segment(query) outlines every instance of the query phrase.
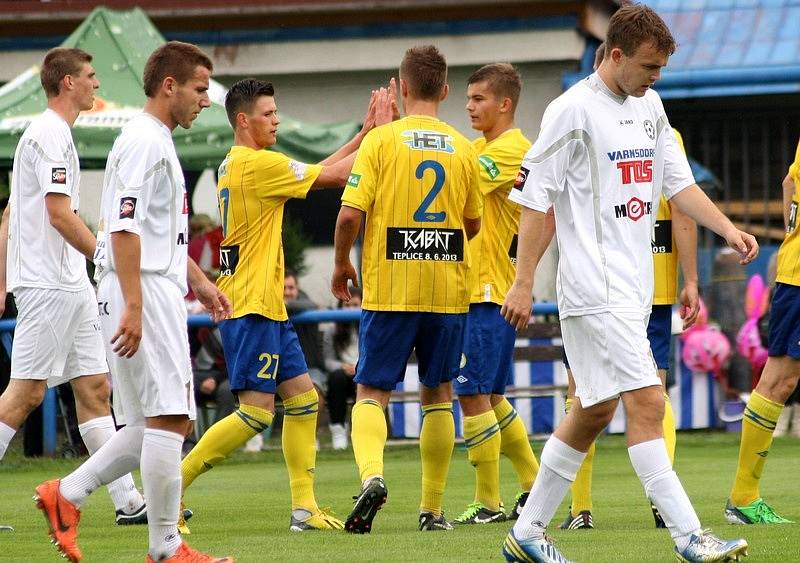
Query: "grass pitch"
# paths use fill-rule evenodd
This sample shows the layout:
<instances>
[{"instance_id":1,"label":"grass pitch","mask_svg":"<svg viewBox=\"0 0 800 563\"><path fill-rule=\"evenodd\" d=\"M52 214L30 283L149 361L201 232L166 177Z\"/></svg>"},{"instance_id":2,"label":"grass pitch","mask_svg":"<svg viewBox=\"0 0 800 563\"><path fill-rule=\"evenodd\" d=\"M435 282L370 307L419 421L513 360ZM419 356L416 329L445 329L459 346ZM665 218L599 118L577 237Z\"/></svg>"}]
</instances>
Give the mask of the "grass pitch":
<instances>
[{"instance_id":1,"label":"grass pitch","mask_svg":"<svg viewBox=\"0 0 800 563\"><path fill-rule=\"evenodd\" d=\"M238 453L224 464L199 478L187 494L186 502L196 513L191 523L192 534L186 538L193 546L216 555L234 555L239 562L286 561L479 561L500 559L500 548L509 524L460 527L449 533L423 533L416 531L420 474L418 449L413 446L391 446L386 451L386 479L390 498L375 520L373 534L355 537L341 532L290 533L287 475L280 451L267 451L257 454ZM598 444L594 475L594 517L595 531L563 531L555 529L567 512L567 498L551 526L551 534L567 557L584 562L674 562L668 532L654 529L648 503L629 463L623 437L603 437ZM800 525L733 527L725 524L722 512L735 470L739 435L716 433L679 433L676 468L704 524L723 537L744 536L750 544L749 562L800 562ZM66 475L78 460L28 460L11 450L0 466L0 524L13 524L16 532L0 532L0 561L33 562L61 560L47 540L45 522L31 500L34 487L47 478ZM86 562L143 562L147 547L146 528L114 526L112 505L106 492L100 489L84 506L79 541ZM800 440L785 438L775 440L762 483L762 494L783 515L800 523ZM348 513L359 484L351 452L321 452L318 458L316 491L320 505L329 506L343 519ZM463 448L456 446L445 499L446 516L454 519L473 497L474 478ZM508 509L518 491L511 464L502 460L502 493ZM536 442L534 448L538 456L542 443Z\"/></svg>"}]
</instances>

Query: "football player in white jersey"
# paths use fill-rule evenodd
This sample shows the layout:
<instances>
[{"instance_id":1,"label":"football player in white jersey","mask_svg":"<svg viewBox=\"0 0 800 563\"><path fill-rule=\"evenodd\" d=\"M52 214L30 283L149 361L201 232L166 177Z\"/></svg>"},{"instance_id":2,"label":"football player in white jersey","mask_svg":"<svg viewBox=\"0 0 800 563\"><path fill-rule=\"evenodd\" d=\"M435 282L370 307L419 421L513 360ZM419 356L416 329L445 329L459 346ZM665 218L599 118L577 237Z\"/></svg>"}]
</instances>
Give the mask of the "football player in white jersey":
<instances>
[{"instance_id":1,"label":"football player in white jersey","mask_svg":"<svg viewBox=\"0 0 800 563\"><path fill-rule=\"evenodd\" d=\"M10 199L0 231L0 313L5 303L6 291L13 293L19 313L12 353L11 381L0 399L0 460L4 454L14 434L28 416L43 400L46 389L69 381L74 391L79 430L89 452L94 453L115 433L115 425L110 413L108 371L100 329L95 294L86 272L86 258L92 259L96 238L78 217L80 177L79 159L70 130L80 112L91 109L99 83L89 54L79 49L57 48L48 52L43 60L40 77L47 99L47 110L31 121L19 141L14 158ZM146 523L145 503L129 474L109 484L108 488L117 511L117 524Z\"/></svg>"},{"instance_id":2,"label":"football player in white jersey","mask_svg":"<svg viewBox=\"0 0 800 563\"><path fill-rule=\"evenodd\" d=\"M170 133L179 125L188 129L201 110L210 106L208 92L212 62L194 45L172 41L156 49L146 63L143 78L146 100L143 112L125 124L109 155L105 175L96 253L100 319L114 384L114 407L118 420L126 425L83 465L62 480L46 481L35 490L60 551L73 562L82 558L76 542L80 506L96 487L140 466L147 505L149 525L149 548L146 561L220 561L187 547L177 530L180 489L180 456L184 436L189 432L195 411L184 301L188 281L197 297L218 321L230 315L230 304L187 255L188 231L188 199L182 171Z\"/></svg>"},{"instance_id":3,"label":"football player in white jersey","mask_svg":"<svg viewBox=\"0 0 800 563\"><path fill-rule=\"evenodd\" d=\"M597 72L568 90L550 104L544 114L539 137L523 161L517 183L509 197L523 206L520 224L517 275L501 312L517 329L526 326L530 315L533 277L541 249L546 212L553 206L560 253L557 283L558 301L564 344L569 353L576 386L576 403L543 448L540 469L521 516L507 537L502 551L509 561L567 561L544 534L593 441L612 418L620 398L625 406L629 457L649 499L655 504L671 533L678 558L683 561L728 561L746 554L746 540L722 541L703 528L668 458L662 430L664 399L646 333L653 293L653 262L650 242L654 215L661 192L694 220L721 235L746 264L758 254L756 239L737 229L700 190L670 128L659 96L651 89L675 48L675 41L663 21L651 8L635 4L621 7L610 20L606 41L606 55Z\"/></svg>"}]
</instances>

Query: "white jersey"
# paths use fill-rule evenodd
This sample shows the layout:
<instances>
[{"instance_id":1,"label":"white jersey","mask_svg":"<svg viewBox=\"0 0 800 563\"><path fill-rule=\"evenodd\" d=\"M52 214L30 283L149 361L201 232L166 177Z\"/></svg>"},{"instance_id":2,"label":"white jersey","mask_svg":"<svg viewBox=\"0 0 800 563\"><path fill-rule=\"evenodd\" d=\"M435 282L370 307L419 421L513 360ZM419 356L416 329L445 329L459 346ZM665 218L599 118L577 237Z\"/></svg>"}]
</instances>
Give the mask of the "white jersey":
<instances>
[{"instance_id":1,"label":"white jersey","mask_svg":"<svg viewBox=\"0 0 800 563\"><path fill-rule=\"evenodd\" d=\"M614 95L595 72L550 103L544 114L539 137L524 158L516 184L508 197L525 206L545 213L553 205L560 253L557 280L558 305L561 318L612 311L650 313L653 294L653 264L651 242L655 215L662 190L668 199L694 183L687 159L680 151L657 92L650 90L641 98Z\"/></svg>"},{"instance_id":2,"label":"white jersey","mask_svg":"<svg viewBox=\"0 0 800 563\"><path fill-rule=\"evenodd\" d=\"M140 272L162 275L176 284L184 296L187 292L188 199L183 175L170 130L160 121L148 113L142 113L125 124L108 157L104 180L101 208L101 218L98 234L98 245L95 257L98 281L110 270L116 270L110 244L110 233L125 231L135 233L140 237L141 251Z\"/></svg>"},{"instance_id":3,"label":"white jersey","mask_svg":"<svg viewBox=\"0 0 800 563\"><path fill-rule=\"evenodd\" d=\"M89 286L85 258L79 251L70 245L50 223L44 196L51 193L64 194L70 197L70 206L76 213L79 207L80 170L78 157L69 126L59 114L47 108L44 113L33 119L23 134L16 148L13 165L10 200L11 209L7 261L7 289L11 292L20 287L58 289L68 291L79 291Z\"/></svg>"}]
</instances>

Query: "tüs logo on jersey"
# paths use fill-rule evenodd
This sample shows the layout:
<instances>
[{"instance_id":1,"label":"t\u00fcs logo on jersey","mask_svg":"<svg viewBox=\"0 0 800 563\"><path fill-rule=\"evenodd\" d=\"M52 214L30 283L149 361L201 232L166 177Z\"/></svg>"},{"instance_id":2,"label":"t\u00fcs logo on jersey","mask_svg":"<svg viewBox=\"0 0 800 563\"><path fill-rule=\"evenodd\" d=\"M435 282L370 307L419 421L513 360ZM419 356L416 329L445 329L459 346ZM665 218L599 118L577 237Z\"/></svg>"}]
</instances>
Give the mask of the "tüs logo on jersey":
<instances>
[{"instance_id":1,"label":"t\u00fcs logo on jersey","mask_svg":"<svg viewBox=\"0 0 800 563\"><path fill-rule=\"evenodd\" d=\"M491 180L495 180L500 174L500 171L493 159L486 155L480 155L479 158L479 162Z\"/></svg>"},{"instance_id":2,"label":"t\u00fcs logo on jersey","mask_svg":"<svg viewBox=\"0 0 800 563\"><path fill-rule=\"evenodd\" d=\"M460 229L395 228L390 226L387 230L386 249L386 260L450 261L459 262L464 260L464 232Z\"/></svg>"},{"instance_id":3,"label":"t\u00fcs logo on jersey","mask_svg":"<svg viewBox=\"0 0 800 563\"><path fill-rule=\"evenodd\" d=\"M56 167L51 169L51 183L56 184L60 184L65 185L67 178L66 168L62 167Z\"/></svg>"},{"instance_id":4,"label":"t\u00fcs logo on jersey","mask_svg":"<svg viewBox=\"0 0 800 563\"><path fill-rule=\"evenodd\" d=\"M508 251L509 258L512 264L515 265L517 264L517 256L518 238L518 234L514 234L510 245Z\"/></svg>"},{"instance_id":5,"label":"t\u00fcs logo on jersey","mask_svg":"<svg viewBox=\"0 0 800 563\"><path fill-rule=\"evenodd\" d=\"M520 167L513 186L513 189L522 190L529 174L529 169L524 167Z\"/></svg>"},{"instance_id":6,"label":"t\u00fcs logo on jersey","mask_svg":"<svg viewBox=\"0 0 800 563\"><path fill-rule=\"evenodd\" d=\"M358 188L361 179L361 175L356 173L350 172L346 185L346 187L350 187L355 189Z\"/></svg>"},{"instance_id":7,"label":"t\u00fcs logo on jersey","mask_svg":"<svg viewBox=\"0 0 800 563\"><path fill-rule=\"evenodd\" d=\"M627 218L633 221L637 221L646 215L652 215L652 202L645 202L638 198L633 197L626 203L614 206L615 217L618 219L623 218Z\"/></svg>"},{"instance_id":8,"label":"t\u00fcs logo on jersey","mask_svg":"<svg viewBox=\"0 0 800 563\"><path fill-rule=\"evenodd\" d=\"M220 246L220 277L225 276L230 276L235 273L239 259L239 245L232 245L230 246Z\"/></svg>"},{"instance_id":9,"label":"t\u00fcs logo on jersey","mask_svg":"<svg viewBox=\"0 0 800 563\"><path fill-rule=\"evenodd\" d=\"M119 214L119 219L133 219L135 212L137 202L137 198L131 197L124 197L120 199Z\"/></svg>"},{"instance_id":10,"label":"t\u00fcs logo on jersey","mask_svg":"<svg viewBox=\"0 0 800 563\"><path fill-rule=\"evenodd\" d=\"M307 168L307 164L294 160L290 160L288 165L295 177L298 181L302 181L305 177L306 172Z\"/></svg>"},{"instance_id":11,"label":"t\u00fcs logo on jersey","mask_svg":"<svg viewBox=\"0 0 800 563\"><path fill-rule=\"evenodd\" d=\"M421 130L406 130L400 134L406 139L403 143L413 150L434 151L447 153L451 154L455 152L452 142L453 138L449 135L437 131Z\"/></svg>"},{"instance_id":12,"label":"t\u00fcs logo on jersey","mask_svg":"<svg viewBox=\"0 0 800 563\"><path fill-rule=\"evenodd\" d=\"M795 229L797 225L798 211L798 202L792 200L790 207L788 220L786 229L786 233L792 233Z\"/></svg>"}]
</instances>

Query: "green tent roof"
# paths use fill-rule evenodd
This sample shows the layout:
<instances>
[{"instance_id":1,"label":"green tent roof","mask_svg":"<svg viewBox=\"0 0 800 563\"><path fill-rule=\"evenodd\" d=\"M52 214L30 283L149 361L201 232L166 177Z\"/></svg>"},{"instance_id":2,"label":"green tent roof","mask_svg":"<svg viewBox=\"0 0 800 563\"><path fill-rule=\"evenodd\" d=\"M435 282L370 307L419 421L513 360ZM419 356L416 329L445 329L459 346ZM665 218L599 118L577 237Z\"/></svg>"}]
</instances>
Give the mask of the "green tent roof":
<instances>
[{"instance_id":1,"label":"green tent roof","mask_svg":"<svg viewBox=\"0 0 800 563\"><path fill-rule=\"evenodd\" d=\"M80 48L92 54L94 66L101 83L93 111L81 113L72 130L83 168L103 168L112 144L122 125L142 109L145 99L142 84L143 69L148 56L166 41L141 9L117 11L98 6L61 46ZM188 131L178 127L174 134L175 144L182 164L187 171L218 167L232 143L233 137L224 109L225 87L212 80L210 91L212 106L203 111ZM46 106L46 99L39 80L39 66L33 66L0 89L0 167L10 168L18 140L31 118L42 112ZM278 142L273 148L301 161L316 162L325 158L353 136L359 126L354 122L320 126L305 124L284 116L281 120Z\"/></svg>"}]
</instances>

